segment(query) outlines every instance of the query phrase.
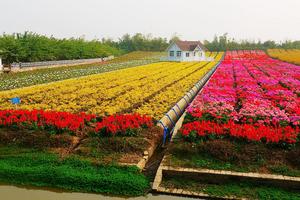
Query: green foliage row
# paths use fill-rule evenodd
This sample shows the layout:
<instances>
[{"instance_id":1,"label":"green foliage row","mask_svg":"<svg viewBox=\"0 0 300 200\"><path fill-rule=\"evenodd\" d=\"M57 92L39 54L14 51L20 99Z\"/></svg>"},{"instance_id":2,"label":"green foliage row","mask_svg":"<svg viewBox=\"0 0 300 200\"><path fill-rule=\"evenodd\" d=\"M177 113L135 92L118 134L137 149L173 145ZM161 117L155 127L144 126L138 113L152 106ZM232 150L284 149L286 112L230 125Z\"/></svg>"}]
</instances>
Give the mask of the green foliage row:
<instances>
[{"instance_id":1,"label":"green foliage row","mask_svg":"<svg viewBox=\"0 0 300 200\"><path fill-rule=\"evenodd\" d=\"M24 33L4 34L0 36L0 53L3 59L4 64L9 64L13 62L30 62L43 61L62 60L79 59L94 58L105 57L111 55L118 55L122 53L121 51L114 47L112 47L97 40L87 41L82 38L58 39L53 37L49 37L35 33L29 32Z\"/></svg>"},{"instance_id":2,"label":"green foliage row","mask_svg":"<svg viewBox=\"0 0 300 200\"><path fill-rule=\"evenodd\" d=\"M144 195L149 188L149 183L145 176L140 173L137 167L114 166L112 165L99 165L93 164L89 161L81 160L76 157L69 157L65 159L60 159L57 155L43 152L30 151L20 152L20 149L14 149L11 147L2 147L0 150L1 153L0 158L0 181L2 182L16 184L38 186L49 187L65 189L73 191L90 192L111 194L115 195L136 196Z\"/></svg>"}]
</instances>

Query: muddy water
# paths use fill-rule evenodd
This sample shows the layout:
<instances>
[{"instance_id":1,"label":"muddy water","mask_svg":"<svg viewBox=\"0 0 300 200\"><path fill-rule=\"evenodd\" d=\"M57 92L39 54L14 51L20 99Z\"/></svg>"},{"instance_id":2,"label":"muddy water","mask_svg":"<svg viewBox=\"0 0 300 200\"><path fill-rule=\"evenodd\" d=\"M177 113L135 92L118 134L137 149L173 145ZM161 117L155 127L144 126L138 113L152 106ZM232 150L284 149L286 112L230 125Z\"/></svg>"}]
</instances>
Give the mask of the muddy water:
<instances>
[{"instance_id":1,"label":"muddy water","mask_svg":"<svg viewBox=\"0 0 300 200\"><path fill-rule=\"evenodd\" d=\"M4 185L0 185L0 200L123 200L127 198L105 196L97 194L77 193L72 193L55 191L43 190L35 188L25 188L13 186ZM126 199L130 200L194 200L193 198L179 197L163 195L158 195L150 194L144 197L128 198Z\"/></svg>"}]
</instances>

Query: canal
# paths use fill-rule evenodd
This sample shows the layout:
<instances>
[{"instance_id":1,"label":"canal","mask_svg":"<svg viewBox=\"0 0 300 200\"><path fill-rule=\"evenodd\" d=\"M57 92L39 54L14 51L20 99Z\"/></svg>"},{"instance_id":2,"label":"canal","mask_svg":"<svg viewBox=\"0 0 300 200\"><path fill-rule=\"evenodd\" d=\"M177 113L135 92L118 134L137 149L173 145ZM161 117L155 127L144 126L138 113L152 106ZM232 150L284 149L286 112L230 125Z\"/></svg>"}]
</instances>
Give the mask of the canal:
<instances>
[{"instance_id":1,"label":"canal","mask_svg":"<svg viewBox=\"0 0 300 200\"><path fill-rule=\"evenodd\" d=\"M114 197L97 194L80 193L72 192L68 192L57 190L53 190L41 189L30 187L21 187L6 185L0 185L0 199L3 200L120 200L124 199L133 200L186 200L193 200L193 198L182 197L178 197L166 195L156 194L148 194L147 196L131 198Z\"/></svg>"}]
</instances>

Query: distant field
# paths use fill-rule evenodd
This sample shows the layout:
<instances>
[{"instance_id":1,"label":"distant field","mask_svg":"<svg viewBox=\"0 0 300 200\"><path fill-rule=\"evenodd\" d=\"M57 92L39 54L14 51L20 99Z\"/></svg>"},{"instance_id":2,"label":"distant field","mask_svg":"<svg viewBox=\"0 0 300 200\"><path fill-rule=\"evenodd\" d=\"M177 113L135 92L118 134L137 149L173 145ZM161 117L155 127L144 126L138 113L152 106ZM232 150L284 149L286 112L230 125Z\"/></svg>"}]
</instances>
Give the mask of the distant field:
<instances>
[{"instance_id":1,"label":"distant field","mask_svg":"<svg viewBox=\"0 0 300 200\"><path fill-rule=\"evenodd\" d=\"M277 59L291 63L295 64L300 65L300 50L295 49L291 50L275 49L270 49L267 51L270 56Z\"/></svg>"},{"instance_id":2,"label":"distant field","mask_svg":"<svg viewBox=\"0 0 300 200\"><path fill-rule=\"evenodd\" d=\"M216 62L160 62L137 67L119 70L102 74L91 75L77 79L73 79L52 83L45 85L41 85L0 92L0 104L3 109L8 109L13 107L8 100L16 95L22 99L21 109L36 109L51 110L73 112L87 112L102 115L106 114L125 113L135 113L146 114L158 118L160 117L199 80L222 58L223 53L213 53L211 57L216 57Z\"/></svg>"},{"instance_id":3,"label":"distant field","mask_svg":"<svg viewBox=\"0 0 300 200\"><path fill-rule=\"evenodd\" d=\"M110 61L97 64L92 64L51 68L38 69L33 71L19 72L18 73L2 74L0 76L0 91L29 86L56 81L73 78L94 74L95 74L131 67L147 64L159 61L160 57L164 55L164 53L158 52L141 52L137 51L116 58Z\"/></svg>"}]
</instances>

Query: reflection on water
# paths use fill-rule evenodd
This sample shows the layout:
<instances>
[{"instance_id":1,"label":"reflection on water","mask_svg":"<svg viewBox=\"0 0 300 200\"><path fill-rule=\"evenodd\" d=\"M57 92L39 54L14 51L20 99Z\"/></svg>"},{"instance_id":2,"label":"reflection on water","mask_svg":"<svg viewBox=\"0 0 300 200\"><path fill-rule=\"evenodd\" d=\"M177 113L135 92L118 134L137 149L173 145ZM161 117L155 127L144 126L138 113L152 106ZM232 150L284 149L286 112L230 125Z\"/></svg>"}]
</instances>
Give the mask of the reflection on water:
<instances>
[{"instance_id":1,"label":"reflection on water","mask_svg":"<svg viewBox=\"0 0 300 200\"><path fill-rule=\"evenodd\" d=\"M0 199L3 200L121 200L126 198L104 196L97 194L77 193L73 193L53 191L43 190L30 188L30 189L4 185L0 185ZM144 197L129 198L128 200L183 200L194 200L191 198L179 197L163 195L154 195L150 194Z\"/></svg>"}]
</instances>

